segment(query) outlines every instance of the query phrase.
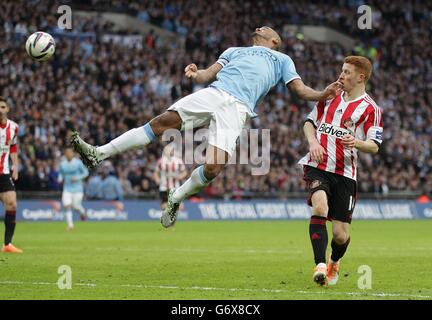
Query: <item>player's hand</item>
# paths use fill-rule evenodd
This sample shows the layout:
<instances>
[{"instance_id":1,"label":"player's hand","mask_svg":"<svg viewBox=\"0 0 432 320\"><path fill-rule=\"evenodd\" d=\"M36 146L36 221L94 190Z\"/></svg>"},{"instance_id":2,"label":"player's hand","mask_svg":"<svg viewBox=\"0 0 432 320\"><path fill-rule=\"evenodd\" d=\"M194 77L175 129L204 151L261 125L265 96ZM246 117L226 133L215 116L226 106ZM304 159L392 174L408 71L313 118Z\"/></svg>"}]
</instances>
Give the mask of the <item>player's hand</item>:
<instances>
[{"instance_id":1,"label":"player's hand","mask_svg":"<svg viewBox=\"0 0 432 320\"><path fill-rule=\"evenodd\" d=\"M18 180L18 171L17 169L13 169L12 174L12 178L14 181Z\"/></svg>"},{"instance_id":2,"label":"player's hand","mask_svg":"<svg viewBox=\"0 0 432 320\"><path fill-rule=\"evenodd\" d=\"M197 77L198 71L198 67L194 64L189 64L185 69L185 76L188 78L195 79Z\"/></svg>"},{"instance_id":3,"label":"player's hand","mask_svg":"<svg viewBox=\"0 0 432 320\"><path fill-rule=\"evenodd\" d=\"M341 141L342 145L347 148L351 149L355 147L355 138L350 134L346 134L342 137Z\"/></svg>"},{"instance_id":4,"label":"player's hand","mask_svg":"<svg viewBox=\"0 0 432 320\"><path fill-rule=\"evenodd\" d=\"M332 83L326 87L323 93L324 97L322 100L330 100L332 99L342 91L343 86L341 82L337 81Z\"/></svg>"},{"instance_id":5,"label":"player's hand","mask_svg":"<svg viewBox=\"0 0 432 320\"><path fill-rule=\"evenodd\" d=\"M311 143L309 149L310 155L312 160L318 163L320 163L323 161L325 153L326 154L327 154L324 148L316 141L317 142Z\"/></svg>"},{"instance_id":6,"label":"player's hand","mask_svg":"<svg viewBox=\"0 0 432 320\"><path fill-rule=\"evenodd\" d=\"M77 182L78 180L78 178L74 176L71 177L71 182Z\"/></svg>"}]
</instances>

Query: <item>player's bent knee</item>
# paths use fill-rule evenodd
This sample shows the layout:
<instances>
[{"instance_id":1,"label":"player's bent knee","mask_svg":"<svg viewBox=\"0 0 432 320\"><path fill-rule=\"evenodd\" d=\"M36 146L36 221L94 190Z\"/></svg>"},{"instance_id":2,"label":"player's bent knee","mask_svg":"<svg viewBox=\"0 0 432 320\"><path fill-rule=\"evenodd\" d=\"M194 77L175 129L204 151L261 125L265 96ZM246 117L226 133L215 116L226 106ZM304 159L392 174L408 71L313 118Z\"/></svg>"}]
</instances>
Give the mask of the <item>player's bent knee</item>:
<instances>
[{"instance_id":1,"label":"player's bent knee","mask_svg":"<svg viewBox=\"0 0 432 320\"><path fill-rule=\"evenodd\" d=\"M16 203L6 203L5 208L8 211L16 211L17 208Z\"/></svg>"},{"instance_id":2,"label":"player's bent knee","mask_svg":"<svg viewBox=\"0 0 432 320\"><path fill-rule=\"evenodd\" d=\"M225 165L207 164L205 164L204 169L204 174L207 179L210 180L214 179L223 169L225 166Z\"/></svg>"},{"instance_id":3,"label":"player's bent knee","mask_svg":"<svg viewBox=\"0 0 432 320\"><path fill-rule=\"evenodd\" d=\"M167 111L162 114L156 117L149 122L150 125L155 135L155 136L160 137L163 133L165 130L172 129L176 129L180 130L181 128L182 122L181 118L177 112L175 111Z\"/></svg>"},{"instance_id":4,"label":"player's bent knee","mask_svg":"<svg viewBox=\"0 0 432 320\"><path fill-rule=\"evenodd\" d=\"M348 235L342 230L338 230L333 232L333 239L336 243L340 245L344 244L347 240L348 239Z\"/></svg>"},{"instance_id":5,"label":"player's bent knee","mask_svg":"<svg viewBox=\"0 0 432 320\"><path fill-rule=\"evenodd\" d=\"M313 211L314 215L322 216L323 217L327 217L328 213L328 206L326 204L318 203L313 205Z\"/></svg>"}]
</instances>

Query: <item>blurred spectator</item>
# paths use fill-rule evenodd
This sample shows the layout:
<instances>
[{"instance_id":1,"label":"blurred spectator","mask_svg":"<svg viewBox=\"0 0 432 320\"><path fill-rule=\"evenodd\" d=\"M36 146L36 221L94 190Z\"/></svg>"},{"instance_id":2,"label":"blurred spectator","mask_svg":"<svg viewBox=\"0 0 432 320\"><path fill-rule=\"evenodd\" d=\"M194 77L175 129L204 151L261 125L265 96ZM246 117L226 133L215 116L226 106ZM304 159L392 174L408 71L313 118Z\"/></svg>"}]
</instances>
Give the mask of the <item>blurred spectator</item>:
<instances>
[{"instance_id":1,"label":"blurred spectator","mask_svg":"<svg viewBox=\"0 0 432 320\"><path fill-rule=\"evenodd\" d=\"M122 200L123 198L123 192L121 184L119 180L116 176L114 171L109 169L110 168L104 168L103 172L102 177L103 178L100 190L100 194L102 199L105 200Z\"/></svg>"},{"instance_id":2,"label":"blurred spectator","mask_svg":"<svg viewBox=\"0 0 432 320\"><path fill-rule=\"evenodd\" d=\"M102 178L97 172L93 174L92 174L88 180L88 182L85 189L85 195L88 200L94 200L101 199L102 197L101 192L102 182Z\"/></svg>"}]
</instances>

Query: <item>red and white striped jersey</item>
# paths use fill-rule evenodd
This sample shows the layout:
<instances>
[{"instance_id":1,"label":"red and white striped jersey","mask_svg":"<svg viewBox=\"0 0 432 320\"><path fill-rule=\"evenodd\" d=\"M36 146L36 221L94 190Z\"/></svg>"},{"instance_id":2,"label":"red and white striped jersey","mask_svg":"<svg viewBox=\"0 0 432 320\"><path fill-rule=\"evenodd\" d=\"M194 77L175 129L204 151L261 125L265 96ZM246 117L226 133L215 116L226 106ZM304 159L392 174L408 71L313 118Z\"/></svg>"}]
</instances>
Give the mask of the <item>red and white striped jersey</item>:
<instances>
[{"instance_id":1,"label":"red and white striped jersey","mask_svg":"<svg viewBox=\"0 0 432 320\"><path fill-rule=\"evenodd\" d=\"M172 156L170 157L162 156L157 163L156 171L159 173L160 179L159 191L168 191L173 188L177 188L181 185L181 181L178 178L181 173L185 170L185 166L183 160L180 158Z\"/></svg>"},{"instance_id":2,"label":"red and white striped jersey","mask_svg":"<svg viewBox=\"0 0 432 320\"><path fill-rule=\"evenodd\" d=\"M345 102L342 93L331 100L318 102L308 116L307 119L313 122L316 128L316 135L319 142L324 148L326 152L323 161L319 163L312 161L309 153L299 161L299 164L311 166L326 171L338 174L356 180L357 176L357 150L354 148L351 150L343 146L341 142L342 137L347 133L351 133L356 139L363 140L373 140L380 144L382 143L383 130L382 119L382 111L367 93L352 101Z\"/></svg>"},{"instance_id":3,"label":"red and white striped jersey","mask_svg":"<svg viewBox=\"0 0 432 320\"><path fill-rule=\"evenodd\" d=\"M9 162L9 157L10 153L17 153L18 131L18 124L11 120L7 120L6 125L0 125L0 174L2 175L10 173Z\"/></svg>"}]
</instances>

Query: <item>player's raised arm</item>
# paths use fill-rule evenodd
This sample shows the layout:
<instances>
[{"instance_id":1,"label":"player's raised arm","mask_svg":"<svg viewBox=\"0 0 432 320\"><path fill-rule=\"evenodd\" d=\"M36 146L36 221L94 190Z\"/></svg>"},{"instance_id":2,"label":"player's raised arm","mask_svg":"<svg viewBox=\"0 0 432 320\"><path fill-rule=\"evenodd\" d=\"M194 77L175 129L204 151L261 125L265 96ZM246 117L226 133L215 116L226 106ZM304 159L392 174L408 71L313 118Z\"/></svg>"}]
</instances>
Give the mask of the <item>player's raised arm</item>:
<instances>
[{"instance_id":1,"label":"player's raised arm","mask_svg":"<svg viewBox=\"0 0 432 320\"><path fill-rule=\"evenodd\" d=\"M206 83L215 81L217 73L222 69L222 67L219 63L215 63L206 69L198 69L198 67L194 64L189 64L185 69L185 75L186 77L191 79L198 83Z\"/></svg>"},{"instance_id":2,"label":"player's raised arm","mask_svg":"<svg viewBox=\"0 0 432 320\"><path fill-rule=\"evenodd\" d=\"M339 92L341 88L341 84L337 81L332 83L328 86L322 91L317 91L305 85L301 79L295 79L290 82L287 85L290 90L294 92L302 99L310 101L320 101L329 100L335 97Z\"/></svg>"}]
</instances>

